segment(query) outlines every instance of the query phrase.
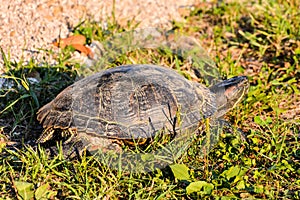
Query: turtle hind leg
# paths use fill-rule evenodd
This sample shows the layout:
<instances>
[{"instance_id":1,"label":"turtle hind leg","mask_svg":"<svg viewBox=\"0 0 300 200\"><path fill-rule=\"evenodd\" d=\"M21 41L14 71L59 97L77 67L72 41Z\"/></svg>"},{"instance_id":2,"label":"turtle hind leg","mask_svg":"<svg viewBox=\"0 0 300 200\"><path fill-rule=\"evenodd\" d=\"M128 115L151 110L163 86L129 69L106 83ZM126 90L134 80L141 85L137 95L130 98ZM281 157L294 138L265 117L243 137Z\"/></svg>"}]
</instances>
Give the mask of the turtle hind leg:
<instances>
[{"instance_id":1,"label":"turtle hind leg","mask_svg":"<svg viewBox=\"0 0 300 200\"><path fill-rule=\"evenodd\" d=\"M61 131L61 137L64 138L68 138L63 142L66 144L67 144L73 141L74 139L75 137L76 139L77 133L77 129L75 128L67 128L69 129L65 129Z\"/></svg>"},{"instance_id":2,"label":"turtle hind leg","mask_svg":"<svg viewBox=\"0 0 300 200\"><path fill-rule=\"evenodd\" d=\"M44 143L52 139L54 136L55 129L52 128L54 127L49 127L45 129L44 130L41 135L37 140L36 143Z\"/></svg>"}]
</instances>

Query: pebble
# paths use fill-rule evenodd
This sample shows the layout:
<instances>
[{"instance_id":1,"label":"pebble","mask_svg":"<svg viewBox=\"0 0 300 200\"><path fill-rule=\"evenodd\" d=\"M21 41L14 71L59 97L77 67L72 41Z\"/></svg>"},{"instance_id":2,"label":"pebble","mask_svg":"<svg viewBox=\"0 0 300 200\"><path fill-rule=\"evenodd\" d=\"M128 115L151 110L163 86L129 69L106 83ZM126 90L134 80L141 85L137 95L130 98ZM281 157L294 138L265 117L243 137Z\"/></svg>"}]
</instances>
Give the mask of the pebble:
<instances>
[{"instance_id":1,"label":"pebble","mask_svg":"<svg viewBox=\"0 0 300 200\"><path fill-rule=\"evenodd\" d=\"M173 20L182 21L183 19L180 14L183 12L182 8L186 6L189 7L197 3L197 0L179 0L175 1L161 0L107 0L103 1L95 0L18 0L14 1L8 0L2 0L0 6L0 45L6 55L11 60L17 62L21 60L25 62L32 58L38 62L42 62L55 63L54 59L43 50L48 50L52 49L57 50L52 44L53 40L59 37L64 38L70 34L72 28L82 21L88 19L98 22L105 25L112 15L114 9L116 20L122 25L126 25L129 20L133 20L138 23L140 28L151 27L170 28ZM0 60L0 74L5 72L2 58Z\"/></svg>"}]
</instances>

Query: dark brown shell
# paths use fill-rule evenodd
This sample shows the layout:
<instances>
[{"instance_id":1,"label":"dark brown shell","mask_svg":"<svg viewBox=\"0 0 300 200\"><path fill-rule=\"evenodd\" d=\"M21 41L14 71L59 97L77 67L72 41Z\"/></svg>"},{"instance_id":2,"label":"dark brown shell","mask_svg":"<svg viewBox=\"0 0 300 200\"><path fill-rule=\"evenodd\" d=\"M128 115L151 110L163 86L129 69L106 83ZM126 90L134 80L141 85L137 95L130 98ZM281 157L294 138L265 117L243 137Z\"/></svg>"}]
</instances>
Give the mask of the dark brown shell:
<instances>
[{"instance_id":1,"label":"dark brown shell","mask_svg":"<svg viewBox=\"0 0 300 200\"><path fill-rule=\"evenodd\" d=\"M188 128L196 128L202 119L212 116L217 111L215 95L207 88L199 84L189 81L172 69L151 65L128 65L109 69L85 78L75 83L64 90L52 101L39 110L37 119L42 123L44 128L64 129L73 128L77 128L78 132L90 133L97 136L110 138L127 139L145 138L152 137L159 131L163 129L172 130L184 130Z\"/></svg>"}]
</instances>

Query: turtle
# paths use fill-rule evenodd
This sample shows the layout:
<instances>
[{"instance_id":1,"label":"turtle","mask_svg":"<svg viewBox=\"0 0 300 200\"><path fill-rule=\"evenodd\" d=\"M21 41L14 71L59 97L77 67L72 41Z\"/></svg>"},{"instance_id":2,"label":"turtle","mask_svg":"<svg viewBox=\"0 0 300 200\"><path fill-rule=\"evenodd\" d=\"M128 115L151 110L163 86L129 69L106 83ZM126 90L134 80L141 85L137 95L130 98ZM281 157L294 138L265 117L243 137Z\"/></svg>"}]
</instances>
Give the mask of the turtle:
<instances>
[{"instance_id":1,"label":"turtle","mask_svg":"<svg viewBox=\"0 0 300 200\"><path fill-rule=\"evenodd\" d=\"M207 87L197 82L189 80L171 68L148 64L133 64L131 65L124 65L101 71L78 81L66 88L53 100L38 110L37 115L37 119L42 125L44 129L41 135L37 140L37 143L44 144L52 140L58 135L67 143L73 141L80 141L83 145L84 149L90 152L94 152L98 150L106 151L110 150L115 151L122 151L121 145L128 144L124 141L137 141L136 144L141 145L148 139L154 137L163 130L163 134L180 134L184 130L195 131L203 121L205 119L216 119L220 118L229 110L242 100L243 96L247 93L249 86L248 80L246 76L237 76L218 83L210 87Z\"/></svg>"}]
</instances>

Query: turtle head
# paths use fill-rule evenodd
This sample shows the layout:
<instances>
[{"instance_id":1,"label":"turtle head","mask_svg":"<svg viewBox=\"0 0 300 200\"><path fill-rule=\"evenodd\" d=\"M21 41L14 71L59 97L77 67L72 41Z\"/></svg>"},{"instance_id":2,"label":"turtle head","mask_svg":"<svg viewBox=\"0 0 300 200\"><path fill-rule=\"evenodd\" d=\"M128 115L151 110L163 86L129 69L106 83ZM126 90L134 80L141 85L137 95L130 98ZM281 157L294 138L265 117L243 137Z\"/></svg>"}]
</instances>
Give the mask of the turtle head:
<instances>
[{"instance_id":1,"label":"turtle head","mask_svg":"<svg viewBox=\"0 0 300 200\"><path fill-rule=\"evenodd\" d=\"M212 92L216 95L217 111L216 113L218 118L222 116L228 111L241 101L244 96L248 91L249 87L249 83L248 80L246 76L237 76L232 78L231 78L212 86L208 89Z\"/></svg>"}]
</instances>

